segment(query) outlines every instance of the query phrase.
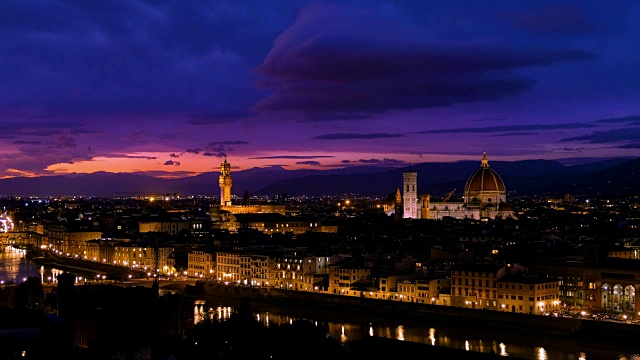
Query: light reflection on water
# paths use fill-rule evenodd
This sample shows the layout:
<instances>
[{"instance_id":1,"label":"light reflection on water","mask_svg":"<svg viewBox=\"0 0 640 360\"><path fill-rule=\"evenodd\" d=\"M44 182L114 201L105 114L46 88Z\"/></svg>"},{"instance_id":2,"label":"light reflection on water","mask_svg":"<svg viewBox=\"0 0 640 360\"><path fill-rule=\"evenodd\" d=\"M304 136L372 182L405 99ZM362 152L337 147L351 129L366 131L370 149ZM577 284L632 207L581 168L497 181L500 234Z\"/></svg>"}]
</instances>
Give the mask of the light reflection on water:
<instances>
[{"instance_id":1,"label":"light reflection on water","mask_svg":"<svg viewBox=\"0 0 640 360\"><path fill-rule=\"evenodd\" d=\"M403 325L390 326L385 324L377 324L368 322L363 324L345 322L323 321L319 319L311 319L300 317L294 317L277 312L254 312L255 319L268 326L270 322L278 325L291 324L298 320L305 320L325 329L328 335L346 345L350 341L369 336L376 336L406 341L423 343L435 346L442 346L470 351L490 352L504 356L511 356L535 360L587 360L587 352L575 343L560 342L542 346L541 341L529 338L520 338L515 334L505 335L486 335L479 333L475 336L456 334L455 330L430 327L422 328ZM203 301L199 305L196 301L194 317L196 323L203 318L216 319L227 319L233 312L233 308L224 306L210 307ZM590 350L592 359L640 360L640 355L621 355L613 349ZM492 336L496 339L489 339Z\"/></svg>"},{"instance_id":2,"label":"light reflection on water","mask_svg":"<svg viewBox=\"0 0 640 360\"><path fill-rule=\"evenodd\" d=\"M25 258L25 251L23 250L17 249L11 246L6 246L0 250L0 280L4 283L13 282L17 283L22 281L28 277L40 277L40 268Z\"/></svg>"}]
</instances>

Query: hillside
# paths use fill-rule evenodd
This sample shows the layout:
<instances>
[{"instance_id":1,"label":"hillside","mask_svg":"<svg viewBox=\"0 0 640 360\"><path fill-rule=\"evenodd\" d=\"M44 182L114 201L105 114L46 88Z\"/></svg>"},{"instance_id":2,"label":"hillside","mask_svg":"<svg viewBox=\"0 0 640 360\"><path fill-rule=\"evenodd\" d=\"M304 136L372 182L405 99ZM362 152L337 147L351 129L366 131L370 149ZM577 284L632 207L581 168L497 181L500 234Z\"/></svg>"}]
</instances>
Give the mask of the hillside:
<instances>
[{"instance_id":1,"label":"hillside","mask_svg":"<svg viewBox=\"0 0 640 360\"><path fill-rule=\"evenodd\" d=\"M461 195L467 178L480 166L478 160L446 163L425 163L399 168L371 167L348 167L330 170L288 170L282 167L255 168L233 172L233 194L241 197L246 189L251 194L270 196L285 193L292 195L306 195L310 196L352 194L386 197L402 184L403 171L416 171L418 175L418 189L437 198L453 190L455 197ZM611 159L594 163L566 166L557 161L541 160L532 160L508 162L491 160L490 165L503 179L509 192L523 194L537 194L546 192L567 193L578 193L582 191L634 191L640 188L640 159ZM76 174L28 178L0 179L0 195L37 196L116 196L139 195L154 193L178 193L184 196L217 196L219 192L217 171L196 176L177 179L164 179L133 173L116 173L98 172L89 174Z\"/></svg>"}]
</instances>

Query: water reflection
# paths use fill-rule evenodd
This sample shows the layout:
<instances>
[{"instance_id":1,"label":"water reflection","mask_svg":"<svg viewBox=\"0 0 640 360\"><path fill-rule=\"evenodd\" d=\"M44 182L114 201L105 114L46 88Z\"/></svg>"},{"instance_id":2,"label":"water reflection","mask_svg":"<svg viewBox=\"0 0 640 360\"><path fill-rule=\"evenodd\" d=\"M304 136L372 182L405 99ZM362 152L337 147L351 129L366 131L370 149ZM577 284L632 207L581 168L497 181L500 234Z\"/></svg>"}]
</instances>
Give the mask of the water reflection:
<instances>
[{"instance_id":1,"label":"water reflection","mask_svg":"<svg viewBox=\"0 0 640 360\"><path fill-rule=\"evenodd\" d=\"M401 325L396 328L396 335L397 333L396 339L402 341L406 340L405 339L404 334L404 327Z\"/></svg>"},{"instance_id":2,"label":"water reflection","mask_svg":"<svg viewBox=\"0 0 640 360\"><path fill-rule=\"evenodd\" d=\"M504 356L511 356L528 359L563 360L571 359L586 360L586 353L589 353L592 359L599 358L626 360L640 360L637 356L621 356L621 352L617 352L615 348L607 347L600 349L594 347L586 352L584 346L574 343L559 342L555 344L545 344L543 349L536 339L530 337L524 338L517 335L496 333L491 334L481 333L471 336L465 331L452 328L420 327L413 327L406 325L391 325L394 321L389 321L384 324L378 324L367 321L361 323L324 320L320 317L312 319L299 316L282 315L288 310L276 310L270 309L269 312L263 311L254 312L256 319L266 325L272 322L278 325L292 324L296 321L309 321L315 325L324 329L329 336L340 341L344 346L350 341L369 336L376 336L413 342L425 343L434 346L442 346L470 351L492 352ZM216 307L214 311L219 314L221 319L229 316L234 310L229 307Z\"/></svg>"},{"instance_id":3,"label":"water reflection","mask_svg":"<svg viewBox=\"0 0 640 360\"><path fill-rule=\"evenodd\" d=\"M537 360L548 360L547 354L546 350L542 347L538 347L540 348L536 348L537 352Z\"/></svg>"},{"instance_id":4,"label":"water reflection","mask_svg":"<svg viewBox=\"0 0 640 360\"><path fill-rule=\"evenodd\" d=\"M503 343L501 343L499 344L500 348L500 352L499 354L503 356L507 356L509 355L506 350L506 345Z\"/></svg>"}]
</instances>

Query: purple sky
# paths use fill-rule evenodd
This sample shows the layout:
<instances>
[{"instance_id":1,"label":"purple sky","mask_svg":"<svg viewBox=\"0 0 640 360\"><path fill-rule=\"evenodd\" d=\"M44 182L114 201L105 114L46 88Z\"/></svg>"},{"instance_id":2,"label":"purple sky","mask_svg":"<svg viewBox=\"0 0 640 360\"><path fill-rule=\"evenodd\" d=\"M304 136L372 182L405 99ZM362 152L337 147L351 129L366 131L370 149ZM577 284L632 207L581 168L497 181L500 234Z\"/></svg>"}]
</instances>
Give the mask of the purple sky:
<instances>
[{"instance_id":1,"label":"purple sky","mask_svg":"<svg viewBox=\"0 0 640 360\"><path fill-rule=\"evenodd\" d=\"M404 166L412 163L472 159L479 161L484 150L492 160L639 157L640 141L640 4L636 1L364 1L172 1L0 0L0 177L49 175L73 172L138 172L161 176L185 176L218 169L224 155L236 170L259 166L284 165L290 169L383 164Z\"/></svg>"}]
</instances>

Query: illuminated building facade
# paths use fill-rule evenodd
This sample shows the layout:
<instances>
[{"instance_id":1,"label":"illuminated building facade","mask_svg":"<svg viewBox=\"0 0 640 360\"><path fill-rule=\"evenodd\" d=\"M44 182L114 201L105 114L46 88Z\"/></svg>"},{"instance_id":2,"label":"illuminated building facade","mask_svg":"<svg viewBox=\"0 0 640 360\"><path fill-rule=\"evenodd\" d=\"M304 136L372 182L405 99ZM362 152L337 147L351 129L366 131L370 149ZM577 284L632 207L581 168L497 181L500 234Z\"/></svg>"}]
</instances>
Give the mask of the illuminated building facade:
<instances>
[{"instance_id":1,"label":"illuminated building facade","mask_svg":"<svg viewBox=\"0 0 640 360\"><path fill-rule=\"evenodd\" d=\"M233 219L233 215L240 214L275 213L286 216L286 206L279 204L249 204L248 193L245 191L243 204L232 204L232 200L231 189L232 185L231 164L225 159L221 165L221 169L219 177L220 197L220 205L210 207L210 213L211 219L215 222L227 222ZM223 227L229 229L233 228L232 224L228 224Z\"/></svg>"},{"instance_id":2,"label":"illuminated building facade","mask_svg":"<svg viewBox=\"0 0 640 360\"><path fill-rule=\"evenodd\" d=\"M363 291L361 290L353 290L352 288L364 285L371 285L371 268L363 263L356 262L346 259L329 265L329 283L328 292L334 294L339 294L357 296L361 296Z\"/></svg>"},{"instance_id":3,"label":"illuminated building facade","mask_svg":"<svg viewBox=\"0 0 640 360\"><path fill-rule=\"evenodd\" d=\"M406 172L402 175L404 179L403 192L403 218L426 219L441 219L445 217L451 217L459 219L469 218L474 219L501 218L514 216L511 206L507 203L506 188L502 179L489 165L486 153L484 153L479 167L467 180L464 190L463 201L449 201L455 190L450 192L440 201L433 201L429 194L421 195L418 200L417 177L417 172Z\"/></svg>"},{"instance_id":4,"label":"illuminated building facade","mask_svg":"<svg viewBox=\"0 0 640 360\"><path fill-rule=\"evenodd\" d=\"M495 310L498 308L497 285L498 280L509 273L526 272L526 269L518 265L508 266L497 264L462 264L454 266L451 270L451 305L461 307L477 308Z\"/></svg>"},{"instance_id":5,"label":"illuminated building facade","mask_svg":"<svg viewBox=\"0 0 640 360\"><path fill-rule=\"evenodd\" d=\"M525 274L509 274L498 280L498 287L497 291L498 299L498 310L502 311L532 314L542 314L560 310L561 306L559 280L551 278L536 276L529 276Z\"/></svg>"},{"instance_id":6,"label":"illuminated building facade","mask_svg":"<svg viewBox=\"0 0 640 360\"><path fill-rule=\"evenodd\" d=\"M188 266L187 275L192 277L203 278L216 278L216 254L214 253L202 250L193 250L188 253Z\"/></svg>"},{"instance_id":7,"label":"illuminated building facade","mask_svg":"<svg viewBox=\"0 0 640 360\"><path fill-rule=\"evenodd\" d=\"M418 218L417 208L418 204L417 203L418 199L417 192L417 172L409 171L403 173L403 218Z\"/></svg>"},{"instance_id":8,"label":"illuminated building facade","mask_svg":"<svg viewBox=\"0 0 640 360\"><path fill-rule=\"evenodd\" d=\"M242 254L235 252L216 252L216 276L219 281L230 282L235 282L239 283L241 280L241 258Z\"/></svg>"}]
</instances>

